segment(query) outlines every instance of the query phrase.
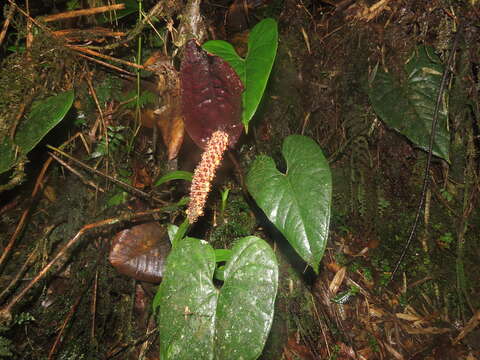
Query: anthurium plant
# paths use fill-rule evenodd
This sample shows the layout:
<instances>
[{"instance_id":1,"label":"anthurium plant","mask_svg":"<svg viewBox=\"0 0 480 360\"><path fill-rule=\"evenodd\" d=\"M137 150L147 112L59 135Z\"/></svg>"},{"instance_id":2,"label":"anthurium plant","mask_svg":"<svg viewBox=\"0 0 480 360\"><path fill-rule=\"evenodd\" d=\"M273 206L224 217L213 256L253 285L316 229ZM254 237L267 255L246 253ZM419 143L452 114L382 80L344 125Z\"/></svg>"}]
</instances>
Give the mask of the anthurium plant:
<instances>
[{"instance_id":1,"label":"anthurium plant","mask_svg":"<svg viewBox=\"0 0 480 360\"><path fill-rule=\"evenodd\" d=\"M274 306L278 285L278 267L275 255L270 245L258 236L248 236L235 240L232 250L215 249L206 241L185 236L189 226L201 218L215 172L222 159L223 153L237 142L243 128L248 129L248 124L261 101L276 54L278 35L276 21L267 18L255 26L250 33L246 59L240 58L229 43L218 41L208 42L201 47L194 39L186 43L181 69L182 103L186 130L198 146L205 150L193 176L187 217L182 225L171 232L172 250L167 259L163 278L154 301L154 307L160 332L160 350L162 359L257 359L261 354L270 330L274 314ZM318 145L308 137L293 135L284 140L283 153L288 165L287 174L279 172L271 158L262 155L253 162L247 177L248 190L269 219L280 231L304 260L316 271L324 251L329 227L331 195L331 177L328 164Z\"/></svg>"}]
</instances>

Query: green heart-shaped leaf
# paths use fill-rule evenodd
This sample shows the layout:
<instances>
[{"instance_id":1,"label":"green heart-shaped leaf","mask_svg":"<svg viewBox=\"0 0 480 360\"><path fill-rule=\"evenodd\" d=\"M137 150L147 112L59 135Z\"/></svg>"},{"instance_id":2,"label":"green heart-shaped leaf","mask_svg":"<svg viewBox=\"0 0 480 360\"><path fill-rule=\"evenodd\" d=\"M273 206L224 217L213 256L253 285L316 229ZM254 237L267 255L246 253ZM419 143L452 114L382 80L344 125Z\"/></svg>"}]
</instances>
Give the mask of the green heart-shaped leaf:
<instances>
[{"instance_id":1,"label":"green heart-shaped leaf","mask_svg":"<svg viewBox=\"0 0 480 360\"><path fill-rule=\"evenodd\" d=\"M231 44L227 42L219 40L214 40L206 42L202 47L207 51L221 57L231 65L237 73L245 86L245 90L242 95L242 103L243 107L242 116L242 121L247 132L249 122L255 113L264 93L276 55L278 42L278 30L276 20L268 18L259 22L252 30L249 35L248 42L248 51L245 59L241 58L236 52Z\"/></svg>"},{"instance_id":2,"label":"green heart-shaped leaf","mask_svg":"<svg viewBox=\"0 0 480 360\"><path fill-rule=\"evenodd\" d=\"M233 248L231 256L224 269L225 282L220 290L216 289L212 281L215 268L215 254L213 248L207 243L197 239L187 238L180 241L173 249L167 260L163 281L160 286L154 301L154 308L158 310L158 322L160 333L160 350L162 359L256 359L261 353L273 320L274 302L278 284L278 268L275 256L269 245L261 239L252 236L240 239Z\"/></svg>"},{"instance_id":3,"label":"green heart-shaped leaf","mask_svg":"<svg viewBox=\"0 0 480 360\"><path fill-rule=\"evenodd\" d=\"M286 138L283 144L282 152L287 164L287 170L286 175L277 170L274 160L267 156L259 156L254 162L247 175L247 187L256 202L270 220L289 242L300 256L317 272L327 242L329 225L332 190L331 175L329 165L320 148L313 140L307 137L297 135L293 135Z\"/></svg>"},{"instance_id":4,"label":"green heart-shaped leaf","mask_svg":"<svg viewBox=\"0 0 480 360\"><path fill-rule=\"evenodd\" d=\"M392 75L381 70L377 72L370 85L368 95L375 111L387 125L407 137L417 146L428 152L433 117L443 72L443 66L431 47L419 47L415 51L411 59L405 66L407 81L400 86L396 84ZM449 161L449 150L450 138L448 128L448 113L446 101L442 101L439 109L437 126L435 132L435 139L432 150L434 155Z\"/></svg>"}]
</instances>

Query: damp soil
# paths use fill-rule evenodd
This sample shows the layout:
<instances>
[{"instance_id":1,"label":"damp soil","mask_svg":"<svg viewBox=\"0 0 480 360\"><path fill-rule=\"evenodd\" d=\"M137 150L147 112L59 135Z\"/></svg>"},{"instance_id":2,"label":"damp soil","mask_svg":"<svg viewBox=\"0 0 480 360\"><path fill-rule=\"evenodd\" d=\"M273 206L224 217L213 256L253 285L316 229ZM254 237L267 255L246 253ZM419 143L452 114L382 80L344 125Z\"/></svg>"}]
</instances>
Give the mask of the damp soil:
<instances>
[{"instance_id":1,"label":"damp soil","mask_svg":"<svg viewBox=\"0 0 480 360\"><path fill-rule=\"evenodd\" d=\"M279 26L278 52L266 92L247 134L241 137L231 157L226 157L217 175L203 217L189 235L206 239L219 248L230 248L232 239L254 234L266 239L276 251L281 271L272 329L260 359L480 359L480 330L477 326L480 306L479 258L480 254L479 169L478 165L480 112L478 105L479 62L478 54L480 10L476 2L419 1L337 2L276 0L236 2L202 2L201 11L206 18L209 37L229 40L241 47L246 45L243 33L264 17L275 17ZM42 144L31 156L23 184L0 195L0 248L4 251L15 235L12 252L0 270L0 298L2 321L0 332L0 358L25 359L158 359L158 334L151 308L156 286L119 274L108 261L111 241L119 231L147 218L133 219L127 215L154 208L160 203L143 199L93 172L79 167L76 172L54 161L43 176L41 170L49 156ZM176 159L170 159L164 142L179 138L178 130L140 128L133 107L119 107L136 89L135 80L77 56L61 75L54 71L25 69L25 76L36 84L25 101L27 106L39 92L44 97L74 84L78 94L75 109L56 140L61 144L74 134L80 134L65 150L101 172L123 180L171 206L188 194L188 183L179 179L152 190L155 179L173 169L192 171L202 152L186 137ZM329 241L317 275L294 252L284 238L266 220L242 186L244 174L257 154L268 154L285 171L280 149L284 137L298 133L315 139L328 159L332 174L333 192ZM369 78L378 67L399 75L416 46L432 46L445 64L460 23L463 29L447 88L449 108L450 162L434 157L429 173L429 183L415 236L394 278L390 279L414 224L422 191L427 153L386 125L374 111L368 97ZM169 75L163 74L163 83L153 76L145 80L156 99L142 108L142 116L148 118L156 107L168 107ZM10 309L8 305L81 230L91 225L78 242ZM171 0L168 25L161 23L162 34L170 37L169 26L181 27L177 16L184 10L184 3ZM182 223L184 207L162 214L159 223ZM10 103L22 104L19 80L12 83ZM45 38L38 52L32 52L30 62L53 61L45 56ZM148 55L156 37L145 30L144 53ZM132 59L127 49L116 47L110 55ZM176 49L171 41L161 45L170 57ZM26 23L19 14L15 16L17 32ZM110 151L100 146L109 130ZM0 81L2 92L9 93L9 80ZM222 205L221 191L230 190L227 203ZM33 186L40 180L41 190L32 197ZM0 114L8 114L7 104L0 102ZM2 44L3 58L15 65ZM35 10L48 14L47 6ZM111 218L111 224L98 223Z\"/></svg>"}]
</instances>

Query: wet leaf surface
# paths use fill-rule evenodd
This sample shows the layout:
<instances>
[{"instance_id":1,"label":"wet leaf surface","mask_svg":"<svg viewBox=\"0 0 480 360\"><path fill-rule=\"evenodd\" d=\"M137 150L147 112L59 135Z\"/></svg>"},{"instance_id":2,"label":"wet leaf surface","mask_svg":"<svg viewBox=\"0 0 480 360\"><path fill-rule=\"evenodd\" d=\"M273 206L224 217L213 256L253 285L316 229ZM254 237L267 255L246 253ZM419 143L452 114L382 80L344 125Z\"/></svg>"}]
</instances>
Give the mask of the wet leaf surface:
<instances>
[{"instance_id":1,"label":"wet leaf surface","mask_svg":"<svg viewBox=\"0 0 480 360\"><path fill-rule=\"evenodd\" d=\"M154 283L158 283L161 281L164 269L165 260L169 253L171 248L170 243L167 237L166 229L157 223L153 222L134 226L130 229L126 229L117 234L113 241L109 257L111 264L121 273L137 280Z\"/></svg>"},{"instance_id":2,"label":"wet leaf surface","mask_svg":"<svg viewBox=\"0 0 480 360\"><path fill-rule=\"evenodd\" d=\"M225 282L220 290L216 289L212 281L215 268L215 252L209 244L193 238L185 238L175 247L167 261L165 276L154 301L154 308L158 308L159 312L160 345L162 358L171 359L256 359L260 354L270 329L273 318L274 302L278 284L278 268L275 255L269 245L264 241L256 237L247 237L239 240L232 249L232 254L224 269Z\"/></svg>"},{"instance_id":3,"label":"wet leaf surface","mask_svg":"<svg viewBox=\"0 0 480 360\"><path fill-rule=\"evenodd\" d=\"M307 137L296 135L291 135L284 141L282 152L287 164L287 170L285 174L277 170L275 163L272 158L265 156L257 157L250 169L247 176L247 187L252 196L268 218L284 236L300 256L317 272L319 264L324 252L328 236L332 190L332 183L329 165L320 148L313 140Z\"/></svg>"}]
</instances>

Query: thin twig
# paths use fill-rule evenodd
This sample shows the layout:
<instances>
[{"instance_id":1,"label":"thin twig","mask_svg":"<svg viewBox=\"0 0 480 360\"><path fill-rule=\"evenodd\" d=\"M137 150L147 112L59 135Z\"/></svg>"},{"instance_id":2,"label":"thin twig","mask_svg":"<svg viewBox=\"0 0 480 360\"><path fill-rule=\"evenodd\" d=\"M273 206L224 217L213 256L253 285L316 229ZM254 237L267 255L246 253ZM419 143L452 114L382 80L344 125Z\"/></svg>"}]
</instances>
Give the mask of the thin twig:
<instances>
[{"instance_id":1,"label":"thin twig","mask_svg":"<svg viewBox=\"0 0 480 360\"><path fill-rule=\"evenodd\" d=\"M105 178L111 181L133 195L138 196L146 200L152 200L156 202L164 205L169 203L155 196L150 195L147 193L124 182L102 172L91 167L87 165L81 161L73 157L61 150L50 145L47 145L48 148L55 151L73 161L77 164L91 172L95 174Z\"/></svg>"},{"instance_id":2,"label":"thin twig","mask_svg":"<svg viewBox=\"0 0 480 360\"><path fill-rule=\"evenodd\" d=\"M435 139L435 134L440 106L443 98L443 94L452 65L457 46L459 41L462 28L462 24L460 24L454 39L451 51L444 70L438 94L437 95L436 103L433 115L430 138L427 161L425 168L424 175L423 184L415 218L409 237L390 277L387 284L393 280L405 256L416 233L417 228L429 183L429 176L432 157L432 151Z\"/></svg>"},{"instance_id":3,"label":"thin twig","mask_svg":"<svg viewBox=\"0 0 480 360\"><path fill-rule=\"evenodd\" d=\"M86 55L81 53L77 53L78 56L85 58L88 60L95 62L101 65L112 69L121 73L123 73L129 76L135 76L135 74L121 68L108 63Z\"/></svg>"},{"instance_id":4,"label":"thin twig","mask_svg":"<svg viewBox=\"0 0 480 360\"><path fill-rule=\"evenodd\" d=\"M107 45L108 46L100 47L90 46L89 48L98 50L102 49L107 50L111 50L129 42L142 32L144 27L150 22L151 22L154 17L160 18L166 16L165 14L161 14L164 9L165 1L158 1L156 5L151 8L147 15L143 18L141 22L138 22L136 26L130 31L126 38L118 42ZM173 11L173 9L166 7L167 11Z\"/></svg>"},{"instance_id":5,"label":"thin twig","mask_svg":"<svg viewBox=\"0 0 480 360\"><path fill-rule=\"evenodd\" d=\"M14 245L16 240L22 232L27 220L30 213L31 208L35 198L43 186L43 184L46 180L45 175L48 168L52 162L54 158L48 158L44 164L38 176L33 190L30 197L30 204L24 212L21 217L13 235L11 237L9 242L3 251L2 255L0 257L0 272ZM60 148L63 148L72 141L81 135L81 133L77 133L60 146Z\"/></svg>"},{"instance_id":6,"label":"thin twig","mask_svg":"<svg viewBox=\"0 0 480 360\"><path fill-rule=\"evenodd\" d=\"M144 66L134 63L121 59L109 56L93 50L89 49L88 48L75 45L66 45L67 47L76 51L90 55L95 56L108 60L123 64L140 70L147 70Z\"/></svg>"},{"instance_id":7,"label":"thin twig","mask_svg":"<svg viewBox=\"0 0 480 360\"><path fill-rule=\"evenodd\" d=\"M0 294L0 303L2 303L7 297L13 288L16 286L30 266L34 263L38 254L39 254L38 250L38 246L34 249L27 258L20 269L16 272L15 276ZM47 231L52 229L56 226L51 226Z\"/></svg>"},{"instance_id":8,"label":"thin twig","mask_svg":"<svg viewBox=\"0 0 480 360\"><path fill-rule=\"evenodd\" d=\"M51 261L21 290L19 294L12 298L7 305L0 309L0 323L4 322L9 323L12 318L12 310L25 296L32 288L36 284L48 274L54 265L64 259L63 265L68 259L69 250L82 239L83 235L93 230L108 227L129 221L137 221L148 218L154 217L158 214L166 211L166 208L157 208L155 209L134 213L129 213L115 218L111 218L103 220L83 226L76 234L76 235L67 242L64 247L61 248Z\"/></svg>"},{"instance_id":9,"label":"thin twig","mask_svg":"<svg viewBox=\"0 0 480 360\"><path fill-rule=\"evenodd\" d=\"M85 294L89 288L94 276L90 276L88 280L84 289L82 289L75 302L72 306L69 312L65 318L61 326L54 343L51 348L49 353L48 360L54 359L54 356L64 337L64 333L67 326L70 321L73 317ZM100 258L101 253L100 252L98 258L95 264L95 273L93 274L98 274L98 265Z\"/></svg>"},{"instance_id":10,"label":"thin twig","mask_svg":"<svg viewBox=\"0 0 480 360\"><path fill-rule=\"evenodd\" d=\"M22 214L19 222L16 228L7 245L4 249L2 254L0 257L0 272L3 267L5 262L14 246L17 239L23 230L33 205L34 201L40 190L43 184L46 179L45 174L53 159L49 157L44 164L37 179L34 189L30 197L30 203L28 207Z\"/></svg>"},{"instance_id":11,"label":"thin twig","mask_svg":"<svg viewBox=\"0 0 480 360\"><path fill-rule=\"evenodd\" d=\"M32 19L30 15L29 0L26 0L26 12L28 16L27 15L26 29L25 46L27 55L27 59L29 63L32 61L30 50L32 46L34 37L32 29L33 23Z\"/></svg>"},{"instance_id":12,"label":"thin twig","mask_svg":"<svg viewBox=\"0 0 480 360\"><path fill-rule=\"evenodd\" d=\"M96 318L97 306L97 302L98 294L97 296L98 286L98 268L96 268L94 283L92 291L93 292L92 297L91 311L92 315L91 327L90 336L91 342L94 343L95 338Z\"/></svg>"},{"instance_id":13,"label":"thin twig","mask_svg":"<svg viewBox=\"0 0 480 360\"><path fill-rule=\"evenodd\" d=\"M51 152L49 155L52 157L63 166L76 175L80 178L83 183L92 187L98 191L105 193L105 189L102 188L98 185L89 180L85 179L85 178L82 174L72 167L67 163Z\"/></svg>"},{"instance_id":14,"label":"thin twig","mask_svg":"<svg viewBox=\"0 0 480 360\"><path fill-rule=\"evenodd\" d=\"M99 115L89 133L90 140L94 141L96 138L96 132L99 127L100 123L103 127L99 132L105 131L105 137L107 144L108 148L108 132L103 111L98 99L95 88L92 82L91 78L91 74L85 78L90 91L92 97L96 105Z\"/></svg>"},{"instance_id":15,"label":"thin twig","mask_svg":"<svg viewBox=\"0 0 480 360\"><path fill-rule=\"evenodd\" d=\"M21 105L20 103L19 107L18 112L10 129L10 140L14 140L16 134L16 130L18 125L23 117L26 107L30 105L31 99L30 101L31 95L29 95Z\"/></svg>"},{"instance_id":16,"label":"thin twig","mask_svg":"<svg viewBox=\"0 0 480 360\"><path fill-rule=\"evenodd\" d=\"M8 13L3 25L2 30L0 34L0 45L2 44L5 37L10 23L15 11L15 6L11 6L9 9Z\"/></svg>"},{"instance_id":17,"label":"thin twig","mask_svg":"<svg viewBox=\"0 0 480 360\"><path fill-rule=\"evenodd\" d=\"M65 318L61 326L53 345L52 346L49 352L48 359L49 360L50 360L54 359L55 351L56 353L58 347L60 344L64 334L65 329L75 313L81 301L84 294L84 290L77 298L75 302L72 306L69 312Z\"/></svg>"},{"instance_id":18,"label":"thin twig","mask_svg":"<svg viewBox=\"0 0 480 360\"><path fill-rule=\"evenodd\" d=\"M136 346L146 341L147 340L159 330L156 328L148 332L140 338L131 342L132 343L125 344L116 349L113 349L107 353L105 359L110 359L116 357L130 347Z\"/></svg>"},{"instance_id":19,"label":"thin twig","mask_svg":"<svg viewBox=\"0 0 480 360\"><path fill-rule=\"evenodd\" d=\"M13 6L23 15L34 24L43 30L48 33L51 33L51 30L47 27L31 17L28 13L21 8L12 0L8 0L9 3Z\"/></svg>"},{"instance_id":20,"label":"thin twig","mask_svg":"<svg viewBox=\"0 0 480 360\"><path fill-rule=\"evenodd\" d=\"M127 34L125 32L115 31L107 28L99 27L84 29L66 29L54 31L51 33L55 36L63 38L68 42L71 41L76 41L90 39L94 39L98 37L123 37Z\"/></svg>"},{"instance_id":21,"label":"thin twig","mask_svg":"<svg viewBox=\"0 0 480 360\"><path fill-rule=\"evenodd\" d=\"M111 5L79 10L70 11L62 13L46 16L40 19L45 22L50 22L62 20L69 19L82 16L86 16L93 15L110 11L122 10L126 8L124 3L115 4Z\"/></svg>"}]
</instances>

